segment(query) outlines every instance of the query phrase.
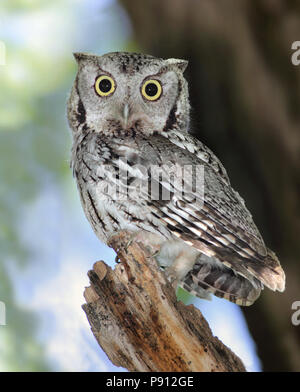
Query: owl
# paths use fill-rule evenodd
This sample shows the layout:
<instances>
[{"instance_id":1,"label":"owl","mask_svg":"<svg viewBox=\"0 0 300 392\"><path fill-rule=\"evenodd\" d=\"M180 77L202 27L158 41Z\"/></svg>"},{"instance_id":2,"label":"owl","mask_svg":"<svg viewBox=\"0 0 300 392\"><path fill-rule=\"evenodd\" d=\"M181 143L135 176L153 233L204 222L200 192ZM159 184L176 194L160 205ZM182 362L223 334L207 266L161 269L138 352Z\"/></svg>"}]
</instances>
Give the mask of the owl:
<instances>
[{"instance_id":1,"label":"owl","mask_svg":"<svg viewBox=\"0 0 300 392\"><path fill-rule=\"evenodd\" d=\"M200 298L210 299L212 294L240 305L251 305L259 296L264 286L274 291L285 291L285 275L275 254L267 248L242 198L231 186L226 170L212 151L189 133L190 108L187 82L183 75L188 62L180 59L163 59L136 53L116 52L99 56L76 52L74 56L78 64L78 72L68 102L67 115L73 139L71 164L85 214L98 238L106 244L112 235L121 230L129 230L158 245L156 260L173 284Z\"/></svg>"}]
</instances>

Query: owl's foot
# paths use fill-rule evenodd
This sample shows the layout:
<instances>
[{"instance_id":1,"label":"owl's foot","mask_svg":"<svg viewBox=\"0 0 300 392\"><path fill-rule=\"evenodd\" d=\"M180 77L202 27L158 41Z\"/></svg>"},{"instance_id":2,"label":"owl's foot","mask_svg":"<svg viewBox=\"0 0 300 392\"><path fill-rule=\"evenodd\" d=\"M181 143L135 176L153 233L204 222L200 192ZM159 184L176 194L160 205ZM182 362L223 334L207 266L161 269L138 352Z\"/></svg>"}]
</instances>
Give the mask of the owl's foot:
<instances>
[{"instance_id":1,"label":"owl's foot","mask_svg":"<svg viewBox=\"0 0 300 392\"><path fill-rule=\"evenodd\" d=\"M142 244L147 250L154 258L159 252L161 248L162 243L166 241L164 238L156 234L149 232L141 230L135 231L119 230L108 237L106 242L108 246L112 247L116 250L115 245L119 242L120 238L126 238L126 242L124 247L126 251L130 245L134 242L142 243ZM118 256L116 256L115 260L116 264L120 262Z\"/></svg>"},{"instance_id":2,"label":"owl's foot","mask_svg":"<svg viewBox=\"0 0 300 392\"><path fill-rule=\"evenodd\" d=\"M140 231L133 232L127 244L126 248L128 248L132 243L133 242L139 242L143 244L151 254L154 258L159 252L162 244L165 240L163 238L156 234L145 231L139 230Z\"/></svg>"}]
</instances>

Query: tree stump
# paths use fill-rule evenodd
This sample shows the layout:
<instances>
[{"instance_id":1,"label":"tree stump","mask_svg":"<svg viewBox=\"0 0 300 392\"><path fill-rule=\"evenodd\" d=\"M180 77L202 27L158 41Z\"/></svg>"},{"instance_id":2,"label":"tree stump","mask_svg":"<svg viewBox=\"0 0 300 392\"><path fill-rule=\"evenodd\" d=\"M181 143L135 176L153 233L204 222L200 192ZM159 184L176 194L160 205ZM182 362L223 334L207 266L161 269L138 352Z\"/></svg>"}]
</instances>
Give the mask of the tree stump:
<instances>
[{"instance_id":1,"label":"tree stump","mask_svg":"<svg viewBox=\"0 0 300 392\"><path fill-rule=\"evenodd\" d=\"M93 269L88 272L91 285L85 289L84 295L86 302L83 307L94 335L98 343L105 352L114 365L123 367L131 371L204 371L208 372L221 371L246 371L239 358L217 338L213 336L208 324L199 310L192 305L186 305L176 299L175 291L158 266L153 256L155 249L149 245L138 241L130 233L123 231L111 238L110 244L115 250L120 263L113 270L102 261L95 262Z\"/></svg>"}]
</instances>

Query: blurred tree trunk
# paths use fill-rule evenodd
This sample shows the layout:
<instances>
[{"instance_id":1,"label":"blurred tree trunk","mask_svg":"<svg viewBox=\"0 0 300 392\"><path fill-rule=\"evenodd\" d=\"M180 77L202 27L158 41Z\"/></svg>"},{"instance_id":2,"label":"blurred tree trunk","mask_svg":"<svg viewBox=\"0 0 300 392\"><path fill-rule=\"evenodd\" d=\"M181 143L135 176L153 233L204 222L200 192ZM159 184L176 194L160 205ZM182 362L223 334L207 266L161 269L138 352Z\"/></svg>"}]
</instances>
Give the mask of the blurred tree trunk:
<instances>
[{"instance_id":1,"label":"blurred tree trunk","mask_svg":"<svg viewBox=\"0 0 300 392\"><path fill-rule=\"evenodd\" d=\"M142 1L120 0L132 21L136 40L142 51L164 58L171 57L184 58L190 61L187 73L189 83L192 108L192 132L215 152L227 168L232 184L245 200L268 246L276 251L287 274L287 288L284 294L274 293L266 289L254 306L243 309L265 371L300 371L300 328L291 325L292 303L300 298L300 221L299 217L300 161L300 68L291 63L291 43L300 39L300 2L283 0L146 0Z\"/></svg>"}]
</instances>

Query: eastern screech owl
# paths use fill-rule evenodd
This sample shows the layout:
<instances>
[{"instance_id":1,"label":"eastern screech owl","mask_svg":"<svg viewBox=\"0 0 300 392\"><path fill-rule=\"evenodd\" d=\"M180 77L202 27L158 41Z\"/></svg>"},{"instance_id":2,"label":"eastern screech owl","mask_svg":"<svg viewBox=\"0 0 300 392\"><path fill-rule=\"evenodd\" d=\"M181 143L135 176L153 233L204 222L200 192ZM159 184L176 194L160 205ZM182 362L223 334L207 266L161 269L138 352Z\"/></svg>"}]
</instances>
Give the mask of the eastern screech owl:
<instances>
[{"instance_id":1,"label":"eastern screech owl","mask_svg":"<svg viewBox=\"0 0 300 392\"><path fill-rule=\"evenodd\" d=\"M209 298L210 293L241 305L250 305L257 299L264 285L273 290L283 291L285 287L285 275L275 254L267 248L241 197L231 186L226 171L216 156L204 145L188 133L189 123L189 105L187 81L182 77L188 61L175 59L161 59L141 54L118 52L100 56L78 53L74 55L78 64L78 71L68 103L68 120L72 130L73 144L71 163L85 213L98 238L105 243L112 234L122 229L141 232L161 245L156 257L159 264L173 281L192 294L202 298ZM196 185L198 177L202 177L201 186Z\"/></svg>"}]
</instances>

